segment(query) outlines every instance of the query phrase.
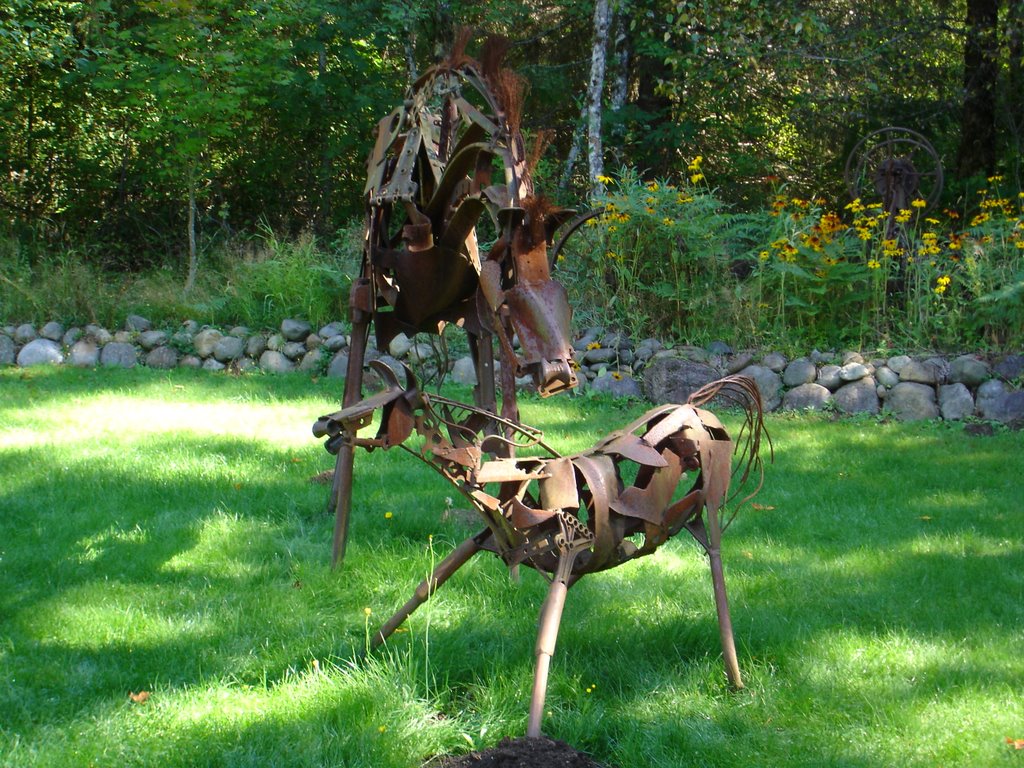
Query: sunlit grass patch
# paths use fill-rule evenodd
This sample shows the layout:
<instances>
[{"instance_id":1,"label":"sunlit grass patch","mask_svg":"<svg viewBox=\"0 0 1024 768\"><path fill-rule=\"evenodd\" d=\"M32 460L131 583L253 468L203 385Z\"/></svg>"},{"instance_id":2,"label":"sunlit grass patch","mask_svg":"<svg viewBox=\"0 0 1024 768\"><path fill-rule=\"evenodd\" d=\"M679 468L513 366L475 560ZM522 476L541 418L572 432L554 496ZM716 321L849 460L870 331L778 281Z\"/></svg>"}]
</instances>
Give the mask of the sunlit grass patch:
<instances>
[{"instance_id":1,"label":"sunlit grass patch","mask_svg":"<svg viewBox=\"0 0 1024 768\"><path fill-rule=\"evenodd\" d=\"M465 504L437 474L398 450L359 455L348 554L341 570L329 569L332 518L325 510L326 487L308 481L333 463L309 432L313 419L337 406L337 383L294 377L228 377L186 371L0 371L0 751L5 766L240 765L419 767L429 755L486 747L525 730L537 617L547 583L527 569L515 583L498 559L482 556L470 562L378 652L367 655L367 639L439 560L476 527L456 511ZM1024 521L1017 480L1024 470L1016 433L974 439L951 427L773 416L776 456L756 505L743 508L725 536L723 553L745 690L732 693L725 680L706 560L694 542L678 536L650 557L582 580L570 593L552 671L545 729L612 766L964 766L1013 764L1005 738L1021 736L1024 629ZM586 448L645 409L591 398L526 399L523 416L563 452Z\"/></svg>"}]
</instances>

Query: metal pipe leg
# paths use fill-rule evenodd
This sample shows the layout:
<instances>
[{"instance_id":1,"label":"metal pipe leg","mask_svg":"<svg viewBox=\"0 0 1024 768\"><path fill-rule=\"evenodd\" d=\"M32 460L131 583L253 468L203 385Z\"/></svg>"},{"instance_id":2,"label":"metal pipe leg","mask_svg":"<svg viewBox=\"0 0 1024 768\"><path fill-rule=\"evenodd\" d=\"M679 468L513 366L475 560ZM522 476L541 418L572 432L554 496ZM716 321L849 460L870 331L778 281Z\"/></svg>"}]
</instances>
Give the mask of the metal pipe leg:
<instances>
[{"instance_id":1,"label":"metal pipe leg","mask_svg":"<svg viewBox=\"0 0 1024 768\"><path fill-rule=\"evenodd\" d=\"M555 650L557 636L568 590L565 578L556 578L550 585L548 594L541 610L536 648L536 662L534 680L528 719L527 737L533 738L541 736L541 721L543 716L550 662Z\"/></svg>"},{"instance_id":2,"label":"metal pipe leg","mask_svg":"<svg viewBox=\"0 0 1024 768\"><path fill-rule=\"evenodd\" d=\"M464 541L444 560L437 566L429 578L421 582L410 599L378 631L371 644L371 648L377 648L421 605L457 570L469 560L480 548L479 534Z\"/></svg>"},{"instance_id":3,"label":"metal pipe leg","mask_svg":"<svg viewBox=\"0 0 1024 768\"><path fill-rule=\"evenodd\" d=\"M332 552L332 568L336 568L344 558L352 497L354 449L350 443L344 442L341 446L337 455L335 471L333 480L331 501L335 511L335 522Z\"/></svg>"},{"instance_id":4,"label":"metal pipe leg","mask_svg":"<svg viewBox=\"0 0 1024 768\"><path fill-rule=\"evenodd\" d=\"M738 690L744 688L738 663L725 585L724 574L720 552L716 546L708 551L711 567L714 596L723 651L723 658L728 679L732 688Z\"/></svg>"}]
</instances>

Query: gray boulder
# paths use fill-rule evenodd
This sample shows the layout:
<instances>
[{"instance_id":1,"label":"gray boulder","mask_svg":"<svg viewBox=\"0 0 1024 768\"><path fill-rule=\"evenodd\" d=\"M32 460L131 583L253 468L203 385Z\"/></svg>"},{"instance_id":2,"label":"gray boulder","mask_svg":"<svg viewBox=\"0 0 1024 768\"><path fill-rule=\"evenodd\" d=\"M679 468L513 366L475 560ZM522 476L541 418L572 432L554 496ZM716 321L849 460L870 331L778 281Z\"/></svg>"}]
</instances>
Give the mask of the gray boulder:
<instances>
[{"instance_id":1,"label":"gray boulder","mask_svg":"<svg viewBox=\"0 0 1024 768\"><path fill-rule=\"evenodd\" d=\"M456 360L451 372L451 378L454 383L465 386L475 386L477 382L475 369L472 357L467 355Z\"/></svg>"},{"instance_id":2,"label":"gray boulder","mask_svg":"<svg viewBox=\"0 0 1024 768\"><path fill-rule=\"evenodd\" d=\"M404 333L399 333L388 343L388 353L393 357L397 359L401 359L405 357L413 345L413 341Z\"/></svg>"},{"instance_id":3,"label":"gray boulder","mask_svg":"<svg viewBox=\"0 0 1024 768\"><path fill-rule=\"evenodd\" d=\"M762 357L761 364L776 373L782 373L785 369L788 363L787 358L782 354L778 352L769 352Z\"/></svg>"},{"instance_id":4,"label":"gray boulder","mask_svg":"<svg viewBox=\"0 0 1024 768\"><path fill-rule=\"evenodd\" d=\"M192 341L193 347L198 356L205 359L211 357L218 342L223 338L223 334L218 330L211 328L205 328L194 335Z\"/></svg>"},{"instance_id":5,"label":"gray boulder","mask_svg":"<svg viewBox=\"0 0 1024 768\"><path fill-rule=\"evenodd\" d=\"M137 364L138 360L137 351L135 346L129 343L113 341L103 346L100 355L100 364L107 367L115 367L132 368Z\"/></svg>"},{"instance_id":6,"label":"gray boulder","mask_svg":"<svg viewBox=\"0 0 1024 768\"><path fill-rule=\"evenodd\" d=\"M349 345L349 338L344 334L336 334L336 335L325 338L323 344L324 348L333 353L345 348Z\"/></svg>"},{"instance_id":7,"label":"gray boulder","mask_svg":"<svg viewBox=\"0 0 1024 768\"><path fill-rule=\"evenodd\" d=\"M176 350L168 346L160 346L149 351L145 358L145 363L147 367L158 369L172 369L176 367L178 363L178 354Z\"/></svg>"},{"instance_id":8,"label":"gray boulder","mask_svg":"<svg viewBox=\"0 0 1024 768\"><path fill-rule=\"evenodd\" d=\"M733 350L728 344L720 340L716 340L709 343L707 347L707 352L712 355L721 356L732 354Z\"/></svg>"},{"instance_id":9,"label":"gray boulder","mask_svg":"<svg viewBox=\"0 0 1024 768\"><path fill-rule=\"evenodd\" d=\"M324 339L328 339L345 333L346 329L345 325L339 322L332 322L320 328L317 334Z\"/></svg>"},{"instance_id":10,"label":"gray boulder","mask_svg":"<svg viewBox=\"0 0 1024 768\"><path fill-rule=\"evenodd\" d=\"M195 355L191 354L185 354L179 362L179 367L194 369L200 369L203 363L202 359Z\"/></svg>"},{"instance_id":11,"label":"gray boulder","mask_svg":"<svg viewBox=\"0 0 1024 768\"><path fill-rule=\"evenodd\" d=\"M837 390L843 385L843 381L840 375L841 368L837 365L833 364L825 364L819 370L817 376L817 383L833 392Z\"/></svg>"},{"instance_id":12,"label":"gray boulder","mask_svg":"<svg viewBox=\"0 0 1024 768\"><path fill-rule=\"evenodd\" d=\"M413 363L422 363L433 359L435 356L433 347L429 343L423 342L413 344L408 353L408 359Z\"/></svg>"},{"instance_id":13,"label":"gray boulder","mask_svg":"<svg viewBox=\"0 0 1024 768\"><path fill-rule=\"evenodd\" d=\"M201 327L197 321L189 319L182 322L180 329L181 332L187 333L190 337L193 336L201 330Z\"/></svg>"},{"instance_id":14,"label":"gray boulder","mask_svg":"<svg viewBox=\"0 0 1024 768\"><path fill-rule=\"evenodd\" d=\"M23 324L16 327L13 336L15 343L19 345L25 345L38 338L38 334L34 326L30 324Z\"/></svg>"},{"instance_id":15,"label":"gray boulder","mask_svg":"<svg viewBox=\"0 0 1024 768\"><path fill-rule=\"evenodd\" d=\"M84 334L82 329L77 327L72 327L65 332L61 339L61 342L64 347L70 347L75 343L82 338Z\"/></svg>"},{"instance_id":16,"label":"gray boulder","mask_svg":"<svg viewBox=\"0 0 1024 768\"><path fill-rule=\"evenodd\" d=\"M312 331L311 324L303 320L293 319L286 319L281 322L280 331L286 341L297 342L302 342Z\"/></svg>"},{"instance_id":17,"label":"gray boulder","mask_svg":"<svg viewBox=\"0 0 1024 768\"><path fill-rule=\"evenodd\" d=\"M160 330L149 330L139 333L137 340L143 350L150 351L166 344L168 339L167 333Z\"/></svg>"},{"instance_id":18,"label":"gray boulder","mask_svg":"<svg viewBox=\"0 0 1024 768\"><path fill-rule=\"evenodd\" d=\"M975 388L991 377L989 365L974 355L963 355L954 359L950 364L949 381L953 383L961 383L970 388Z\"/></svg>"},{"instance_id":19,"label":"gray boulder","mask_svg":"<svg viewBox=\"0 0 1024 768\"><path fill-rule=\"evenodd\" d=\"M825 387L815 383L803 383L787 391L783 397L781 409L798 411L807 410L822 410L832 397L832 393Z\"/></svg>"},{"instance_id":20,"label":"gray boulder","mask_svg":"<svg viewBox=\"0 0 1024 768\"><path fill-rule=\"evenodd\" d=\"M340 351L335 353L331 360L327 370L327 376L333 378L339 378L343 379L347 376L347 372L349 357L346 351Z\"/></svg>"},{"instance_id":21,"label":"gray boulder","mask_svg":"<svg viewBox=\"0 0 1024 768\"><path fill-rule=\"evenodd\" d=\"M997 362L993 368L993 372L997 375L1007 380L1012 380L1024 376L1024 355L1019 355L1013 354L1005 357Z\"/></svg>"},{"instance_id":22,"label":"gray boulder","mask_svg":"<svg viewBox=\"0 0 1024 768\"><path fill-rule=\"evenodd\" d=\"M37 338L27 343L19 352L17 356L17 364L22 367L45 365L60 364L64 362L64 357L60 345L55 341L44 338Z\"/></svg>"},{"instance_id":23,"label":"gray boulder","mask_svg":"<svg viewBox=\"0 0 1024 768\"><path fill-rule=\"evenodd\" d=\"M851 382L860 380L870 375L871 371L863 362L853 360L844 364L839 371L839 378L844 382Z\"/></svg>"},{"instance_id":24,"label":"gray boulder","mask_svg":"<svg viewBox=\"0 0 1024 768\"><path fill-rule=\"evenodd\" d=\"M817 375L817 366L807 358L803 357L792 361L786 367L783 374L783 384L788 388L794 388L801 385L815 382Z\"/></svg>"},{"instance_id":25,"label":"gray boulder","mask_svg":"<svg viewBox=\"0 0 1024 768\"><path fill-rule=\"evenodd\" d=\"M900 421L909 421L935 419L941 414L936 399L934 388L920 383L903 381L893 387L886 399L886 406Z\"/></svg>"},{"instance_id":26,"label":"gray boulder","mask_svg":"<svg viewBox=\"0 0 1024 768\"><path fill-rule=\"evenodd\" d=\"M590 327L580 337L573 342L573 348L577 351L582 351L586 350L588 345L597 341L604 335L604 327Z\"/></svg>"},{"instance_id":27,"label":"gray boulder","mask_svg":"<svg viewBox=\"0 0 1024 768\"><path fill-rule=\"evenodd\" d=\"M874 376L879 384L887 388L891 388L898 384L900 380L899 375L885 364L875 369Z\"/></svg>"},{"instance_id":28,"label":"gray boulder","mask_svg":"<svg viewBox=\"0 0 1024 768\"><path fill-rule=\"evenodd\" d=\"M294 363L282 353L274 350L267 350L261 356L259 362L259 366L261 370L267 373L283 373L293 371L295 367Z\"/></svg>"},{"instance_id":29,"label":"gray boulder","mask_svg":"<svg viewBox=\"0 0 1024 768\"><path fill-rule=\"evenodd\" d=\"M0 333L0 365L10 365L14 363L16 358L15 351L15 345L13 339L6 335Z\"/></svg>"},{"instance_id":30,"label":"gray boulder","mask_svg":"<svg viewBox=\"0 0 1024 768\"><path fill-rule=\"evenodd\" d=\"M904 367L912 361L912 358L906 355L895 355L897 356L890 357L888 361L888 367L898 374L902 371Z\"/></svg>"},{"instance_id":31,"label":"gray boulder","mask_svg":"<svg viewBox=\"0 0 1024 768\"><path fill-rule=\"evenodd\" d=\"M133 331L122 330L120 331L116 331L113 336L113 341L120 343L134 343L138 334Z\"/></svg>"},{"instance_id":32,"label":"gray boulder","mask_svg":"<svg viewBox=\"0 0 1024 768\"><path fill-rule=\"evenodd\" d=\"M880 409L880 403L873 378L868 377L841 386L833 394L833 399L838 411L849 414L877 414Z\"/></svg>"},{"instance_id":33,"label":"gray boulder","mask_svg":"<svg viewBox=\"0 0 1024 768\"><path fill-rule=\"evenodd\" d=\"M940 413L943 419L950 421L964 420L972 415L975 407L973 398L965 383L958 383L940 386L938 401Z\"/></svg>"},{"instance_id":34,"label":"gray boulder","mask_svg":"<svg viewBox=\"0 0 1024 768\"><path fill-rule=\"evenodd\" d=\"M213 358L222 363L226 364L242 356L245 350L245 341L241 338L234 336L222 336L214 346L212 354Z\"/></svg>"},{"instance_id":35,"label":"gray boulder","mask_svg":"<svg viewBox=\"0 0 1024 768\"><path fill-rule=\"evenodd\" d=\"M985 398L984 407L982 403L981 389L979 387L978 409L985 418L1016 426L1024 426L1024 391L1013 391L1005 390L999 395Z\"/></svg>"},{"instance_id":36,"label":"gray boulder","mask_svg":"<svg viewBox=\"0 0 1024 768\"><path fill-rule=\"evenodd\" d=\"M255 335L248 338L245 345L245 354L249 357L258 360L261 355L267 350L267 339L262 335Z\"/></svg>"},{"instance_id":37,"label":"gray boulder","mask_svg":"<svg viewBox=\"0 0 1024 768\"><path fill-rule=\"evenodd\" d=\"M280 351L286 357L290 360L295 361L299 360L305 355L307 351L303 343L296 341L288 341L283 346Z\"/></svg>"},{"instance_id":38,"label":"gray boulder","mask_svg":"<svg viewBox=\"0 0 1024 768\"><path fill-rule=\"evenodd\" d=\"M50 321L44 325L42 329L40 329L39 334L42 338L51 340L57 342L61 342L65 329L61 324L55 321Z\"/></svg>"},{"instance_id":39,"label":"gray boulder","mask_svg":"<svg viewBox=\"0 0 1024 768\"><path fill-rule=\"evenodd\" d=\"M111 333L103 327L93 324L88 324L85 328L85 335L95 341L98 345L102 346L111 342L113 338Z\"/></svg>"},{"instance_id":40,"label":"gray boulder","mask_svg":"<svg viewBox=\"0 0 1024 768\"><path fill-rule=\"evenodd\" d=\"M911 360L900 369L899 374L901 382L907 382L933 385L939 383L939 372L934 364L923 361Z\"/></svg>"},{"instance_id":41,"label":"gray boulder","mask_svg":"<svg viewBox=\"0 0 1024 768\"><path fill-rule=\"evenodd\" d=\"M124 329L128 331L141 333L150 330L152 326L151 322L147 319L141 316L135 314L131 314L127 316Z\"/></svg>"},{"instance_id":42,"label":"gray boulder","mask_svg":"<svg viewBox=\"0 0 1024 768\"><path fill-rule=\"evenodd\" d=\"M322 353L320 349L314 349L306 352L299 363L297 369L304 372L310 373L318 371L322 363Z\"/></svg>"},{"instance_id":43,"label":"gray boulder","mask_svg":"<svg viewBox=\"0 0 1024 768\"><path fill-rule=\"evenodd\" d=\"M303 342L307 350L312 350L317 349L322 345L323 341L319 335L315 333L310 333Z\"/></svg>"},{"instance_id":44,"label":"gray boulder","mask_svg":"<svg viewBox=\"0 0 1024 768\"><path fill-rule=\"evenodd\" d=\"M753 354L749 352L739 352L729 359L725 367L726 374L730 375L735 374L754 363L754 358Z\"/></svg>"},{"instance_id":45,"label":"gray boulder","mask_svg":"<svg viewBox=\"0 0 1024 768\"><path fill-rule=\"evenodd\" d=\"M743 369L739 374L752 378L755 382L760 393L764 409L768 411L775 410L780 405L782 398L782 380L778 373L764 366L752 365Z\"/></svg>"},{"instance_id":46,"label":"gray boulder","mask_svg":"<svg viewBox=\"0 0 1024 768\"><path fill-rule=\"evenodd\" d=\"M656 357L645 367L642 388L646 397L656 404L669 403L685 403L693 391L719 378L718 372L709 366L701 363L674 357Z\"/></svg>"},{"instance_id":47,"label":"gray boulder","mask_svg":"<svg viewBox=\"0 0 1024 768\"><path fill-rule=\"evenodd\" d=\"M616 348L602 347L585 351L583 355L582 362L587 365L599 365L608 363L616 360L618 354Z\"/></svg>"},{"instance_id":48,"label":"gray boulder","mask_svg":"<svg viewBox=\"0 0 1024 768\"><path fill-rule=\"evenodd\" d=\"M997 414L1001 409L1002 401L1009 395L1009 390L1005 383L997 379L992 379L979 386L976 395L976 410L981 417L987 419L995 419Z\"/></svg>"},{"instance_id":49,"label":"gray boulder","mask_svg":"<svg viewBox=\"0 0 1024 768\"><path fill-rule=\"evenodd\" d=\"M595 378L591 385L593 391L607 393L617 398L641 398L643 394L639 383L632 376L614 372Z\"/></svg>"},{"instance_id":50,"label":"gray boulder","mask_svg":"<svg viewBox=\"0 0 1024 768\"><path fill-rule=\"evenodd\" d=\"M96 367L99 363L100 357L100 348L96 342L91 338L87 337L75 342L71 347L68 354L67 363L75 367L90 368Z\"/></svg>"},{"instance_id":51,"label":"gray boulder","mask_svg":"<svg viewBox=\"0 0 1024 768\"><path fill-rule=\"evenodd\" d=\"M202 369L207 371L216 372L225 370L227 366L213 357L209 357L202 362Z\"/></svg>"}]
</instances>

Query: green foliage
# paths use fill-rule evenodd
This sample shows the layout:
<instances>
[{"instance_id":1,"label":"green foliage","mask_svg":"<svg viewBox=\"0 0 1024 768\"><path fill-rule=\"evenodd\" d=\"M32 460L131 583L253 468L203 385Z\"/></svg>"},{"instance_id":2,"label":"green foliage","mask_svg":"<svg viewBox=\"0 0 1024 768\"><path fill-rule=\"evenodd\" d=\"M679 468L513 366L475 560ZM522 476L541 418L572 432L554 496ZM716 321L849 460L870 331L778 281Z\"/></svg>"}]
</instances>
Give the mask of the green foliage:
<instances>
[{"instance_id":1,"label":"green foliage","mask_svg":"<svg viewBox=\"0 0 1024 768\"><path fill-rule=\"evenodd\" d=\"M588 221L557 266L561 277L576 295L575 305L585 318L593 311L593 320L627 329L635 335L659 334L688 339L708 339L728 324L732 306L719 300L734 282L728 249L732 233L726 208L704 184L700 157L691 162L690 176L677 185L665 180L643 181L635 171L624 167L616 180L604 177L609 190L594 200L604 213Z\"/></svg>"},{"instance_id":2,"label":"green foliage","mask_svg":"<svg viewBox=\"0 0 1024 768\"><path fill-rule=\"evenodd\" d=\"M818 346L972 349L1014 347L1024 336L1022 272L1024 197L1001 194L1002 177L991 177L969 211L926 212L924 199L912 201L910 208L887 217L880 203L853 202L836 211L821 198L807 199L776 190L769 206L753 212L730 211L707 186L699 156L689 164L689 176L677 184L644 180L627 168L600 200L604 213L588 222L558 266L562 280L569 286L581 323L611 325L641 336L654 335L700 344L716 337L733 342L803 349Z\"/></svg>"}]
</instances>

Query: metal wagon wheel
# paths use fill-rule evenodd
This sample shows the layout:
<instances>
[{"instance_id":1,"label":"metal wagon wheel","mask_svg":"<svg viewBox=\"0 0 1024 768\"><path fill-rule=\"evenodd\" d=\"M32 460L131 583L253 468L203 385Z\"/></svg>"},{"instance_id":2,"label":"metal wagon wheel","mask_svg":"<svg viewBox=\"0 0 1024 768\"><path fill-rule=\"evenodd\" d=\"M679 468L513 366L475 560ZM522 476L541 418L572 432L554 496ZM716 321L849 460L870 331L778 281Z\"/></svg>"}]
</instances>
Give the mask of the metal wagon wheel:
<instances>
[{"instance_id":1,"label":"metal wagon wheel","mask_svg":"<svg viewBox=\"0 0 1024 768\"><path fill-rule=\"evenodd\" d=\"M923 135L915 131L899 127L887 127L875 131L862 138L854 147L847 159L844 177L851 198L873 200L880 198L888 211L896 204L903 208L914 198L924 199L930 207L936 204L942 192L944 179L941 161L935 149Z\"/></svg>"}]
</instances>

